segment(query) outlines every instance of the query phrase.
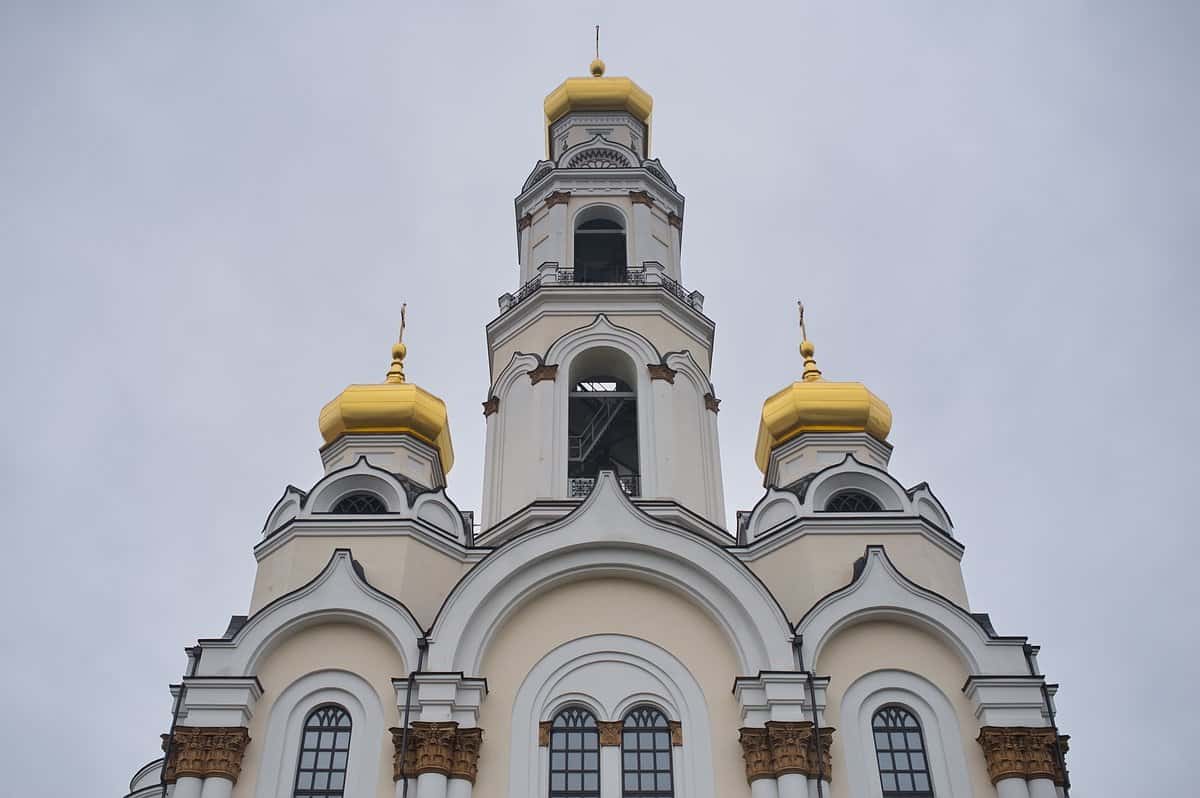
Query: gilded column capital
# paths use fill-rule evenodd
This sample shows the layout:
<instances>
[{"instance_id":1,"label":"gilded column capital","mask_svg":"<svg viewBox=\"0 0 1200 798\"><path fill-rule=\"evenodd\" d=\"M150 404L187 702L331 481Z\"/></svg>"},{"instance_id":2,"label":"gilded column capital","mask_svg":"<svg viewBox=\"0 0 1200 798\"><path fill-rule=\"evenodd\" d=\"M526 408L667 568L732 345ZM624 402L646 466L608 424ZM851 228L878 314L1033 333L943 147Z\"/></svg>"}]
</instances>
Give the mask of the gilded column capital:
<instances>
[{"instance_id":1,"label":"gilded column capital","mask_svg":"<svg viewBox=\"0 0 1200 798\"><path fill-rule=\"evenodd\" d=\"M548 747L550 744L550 738L552 725L552 721L541 721L539 724L539 747Z\"/></svg>"},{"instance_id":2,"label":"gilded column capital","mask_svg":"<svg viewBox=\"0 0 1200 798\"><path fill-rule=\"evenodd\" d=\"M649 375L651 380L663 380L673 385L677 371L673 369L664 363L660 364L647 364Z\"/></svg>"},{"instance_id":3,"label":"gilded column capital","mask_svg":"<svg viewBox=\"0 0 1200 798\"><path fill-rule=\"evenodd\" d=\"M1065 756L1069 749L1069 735L1059 735L1058 739L1059 749L1061 752L1061 758L1055 755L1055 770L1054 781L1056 786L1063 787L1067 785L1067 771L1065 767Z\"/></svg>"},{"instance_id":4,"label":"gilded column capital","mask_svg":"<svg viewBox=\"0 0 1200 798\"><path fill-rule=\"evenodd\" d=\"M392 727L388 730L391 734L393 745L393 781L398 781L404 778L411 778L415 777L416 752L414 744L414 736L410 728L410 731L406 749L404 739L404 729L400 727Z\"/></svg>"},{"instance_id":5,"label":"gilded column capital","mask_svg":"<svg viewBox=\"0 0 1200 798\"><path fill-rule=\"evenodd\" d=\"M746 776L748 783L763 778L773 778L775 774L767 731L765 728L747 728L739 729L739 740L741 744L746 770Z\"/></svg>"},{"instance_id":6,"label":"gilded column capital","mask_svg":"<svg viewBox=\"0 0 1200 798\"><path fill-rule=\"evenodd\" d=\"M545 197L545 206L549 208L559 204L565 205L569 202L571 194L565 191L555 191Z\"/></svg>"},{"instance_id":7,"label":"gilded column capital","mask_svg":"<svg viewBox=\"0 0 1200 798\"><path fill-rule=\"evenodd\" d=\"M668 221L669 225L677 229L682 229L683 223L682 217L672 212L668 212Z\"/></svg>"},{"instance_id":8,"label":"gilded column capital","mask_svg":"<svg viewBox=\"0 0 1200 798\"><path fill-rule=\"evenodd\" d=\"M458 724L454 722L430 722L414 721L411 726L409 745L416 749L414 772L418 775L425 773L438 773L449 776Z\"/></svg>"},{"instance_id":9,"label":"gilded column capital","mask_svg":"<svg viewBox=\"0 0 1200 798\"><path fill-rule=\"evenodd\" d=\"M597 723L599 730L599 740L601 746L620 746L622 743L622 737L623 721L598 721Z\"/></svg>"},{"instance_id":10,"label":"gilded column capital","mask_svg":"<svg viewBox=\"0 0 1200 798\"><path fill-rule=\"evenodd\" d=\"M703 398L706 409L714 413L718 413L721 400L716 397L712 392L707 392Z\"/></svg>"},{"instance_id":11,"label":"gilded column capital","mask_svg":"<svg viewBox=\"0 0 1200 798\"><path fill-rule=\"evenodd\" d=\"M482 403L483 411L483 415L486 417L491 415L497 412L499 408L500 402L499 398L493 395L486 401Z\"/></svg>"},{"instance_id":12,"label":"gilded column capital","mask_svg":"<svg viewBox=\"0 0 1200 798\"><path fill-rule=\"evenodd\" d=\"M801 774L808 776L815 773L815 757L811 722L791 722L769 721L765 724L773 766L773 775L778 776L788 774Z\"/></svg>"},{"instance_id":13,"label":"gilded column capital","mask_svg":"<svg viewBox=\"0 0 1200 798\"><path fill-rule=\"evenodd\" d=\"M478 760L482 742L483 730L479 728L459 728L456 733L451 765L449 774L449 778L463 779L473 784L477 776Z\"/></svg>"},{"instance_id":14,"label":"gilded column capital","mask_svg":"<svg viewBox=\"0 0 1200 798\"><path fill-rule=\"evenodd\" d=\"M182 777L206 778L211 776L226 778L236 784L240 775L242 760L250 739L247 728L241 727L198 727L176 726L173 735L163 735L163 748L168 755L164 765L164 781L173 782Z\"/></svg>"},{"instance_id":15,"label":"gilded column capital","mask_svg":"<svg viewBox=\"0 0 1200 798\"><path fill-rule=\"evenodd\" d=\"M671 742L672 746L683 746L683 738L682 725L680 721L668 721L668 725L670 730Z\"/></svg>"},{"instance_id":16,"label":"gilded column capital","mask_svg":"<svg viewBox=\"0 0 1200 798\"><path fill-rule=\"evenodd\" d=\"M654 200L648 192L639 190L639 191L629 191L629 197L632 204L640 204L652 207L654 206Z\"/></svg>"},{"instance_id":17,"label":"gilded column capital","mask_svg":"<svg viewBox=\"0 0 1200 798\"><path fill-rule=\"evenodd\" d=\"M530 227L532 223L532 215L528 213L518 218L517 223L517 230L522 231Z\"/></svg>"},{"instance_id":18,"label":"gilded column capital","mask_svg":"<svg viewBox=\"0 0 1200 798\"><path fill-rule=\"evenodd\" d=\"M558 365L547 365L543 364L536 367L528 372L532 384L536 385L538 383L545 380L554 381L557 375Z\"/></svg>"},{"instance_id":19,"label":"gilded column capital","mask_svg":"<svg viewBox=\"0 0 1200 798\"><path fill-rule=\"evenodd\" d=\"M986 726L981 728L977 740L983 749L989 775L993 783L1006 778L1037 779L1050 779L1058 783L1065 783L1065 773L1060 763L1056 746L1059 739L1051 727L1000 727Z\"/></svg>"}]
</instances>

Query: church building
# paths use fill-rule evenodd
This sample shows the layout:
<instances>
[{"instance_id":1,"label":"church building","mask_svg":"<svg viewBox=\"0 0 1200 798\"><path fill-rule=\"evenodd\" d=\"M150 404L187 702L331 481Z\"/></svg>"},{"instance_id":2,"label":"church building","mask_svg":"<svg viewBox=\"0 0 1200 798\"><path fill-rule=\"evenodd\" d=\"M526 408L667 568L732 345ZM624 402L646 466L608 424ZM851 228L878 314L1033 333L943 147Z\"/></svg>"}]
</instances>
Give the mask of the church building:
<instances>
[{"instance_id":1,"label":"church building","mask_svg":"<svg viewBox=\"0 0 1200 798\"><path fill-rule=\"evenodd\" d=\"M598 58L587 76L568 78L545 98L545 151L516 195L514 223L519 269L487 328L488 361L482 501L478 513L458 507L445 488L455 458L445 403L406 372L403 335L381 382L350 385L319 411L324 477L305 489L288 486L269 512L252 548L258 567L245 616L232 617L224 634L192 644L162 729L145 730L148 753L162 731L162 755L134 774L127 798L1051 798L1070 795L1053 694L1027 637L998 634L987 614L970 608L961 568L964 551L946 508L926 482L907 487L889 472L891 411L865 384L824 375L805 334L794 372L780 366L779 391L764 400L754 456L764 489L753 508L726 519L718 432L719 394L710 375L715 326L683 275L684 197L664 165L650 154L652 97L628 77L609 77Z\"/></svg>"}]
</instances>

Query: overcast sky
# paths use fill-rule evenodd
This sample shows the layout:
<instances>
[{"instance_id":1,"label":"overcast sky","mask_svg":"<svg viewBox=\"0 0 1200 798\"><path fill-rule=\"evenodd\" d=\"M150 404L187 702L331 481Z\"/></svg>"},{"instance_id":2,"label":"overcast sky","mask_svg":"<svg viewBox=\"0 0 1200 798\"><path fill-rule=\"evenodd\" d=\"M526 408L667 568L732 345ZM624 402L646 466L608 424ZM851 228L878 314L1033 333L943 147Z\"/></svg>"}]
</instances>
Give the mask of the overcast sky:
<instances>
[{"instance_id":1,"label":"overcast sky","mask_svg":"<svg viewBox=\"0 0 1200 798\"><path fill-rule=\"evenodd\" d=\"M5 637L0 649L0 747L6 794L122 796L135 769L156 755L187 646L246 610L263 519L288 482L307 489L319 476L317 411L348 383L382 379L402 300L409 302L408 377L448 401L457 457L448 489L460 507L479 509L487 376L484 325L518 281L512 199L542 151L542 97L567 75L585 75L597 22L610 75L631 75L655 97L653 146L687 198L683 277L718 325L714 368L728 509L750 508L762 491L752 451L761 400L800 374L793 300L805 299L819 364L830 379L864 379L894 410L892 472L906 485L928 480L955 519L973 611L989 611L998 630L1043 643L1042 668L1055 683L1077 796L1182 795L1194 792L1197 643L1197 411L1200 5L1191 2L581 3L438 4L289 2L0 3L0 363L0 499L7 566L0 587Z\"/></svg>"}]
</instances>

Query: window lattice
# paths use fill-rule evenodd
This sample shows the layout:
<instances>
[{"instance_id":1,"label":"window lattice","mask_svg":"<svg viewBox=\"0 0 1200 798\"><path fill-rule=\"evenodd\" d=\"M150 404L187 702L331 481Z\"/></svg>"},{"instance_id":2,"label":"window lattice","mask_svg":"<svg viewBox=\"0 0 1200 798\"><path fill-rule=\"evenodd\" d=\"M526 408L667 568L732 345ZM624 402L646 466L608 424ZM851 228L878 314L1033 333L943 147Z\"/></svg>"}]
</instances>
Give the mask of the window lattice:
<instances>
[{"instance_id":1,"label":"window lattice","mask_svg":"<svg viewBox=\"0 0 1200 798\"><path fill-rule=\"evenodd\" d=\"M599 762L599 730L595 717L583 708L567 708L558 714L552 722L550 736L550 798L599 798L600 767Z\"/></svg>"},{"instance_id":2,"label":"window lattice","mask_svg":"<svg viewBox=\"0 0 1200 798\"><path fill-rule=\"evenodd\" d=\"M666 717L658 710L652 707L637 707L626 715L622 732L622 795L626 798L674 798L670 729Z\"/></svg>"},{"instance_id":3,"label":"window lattice","mask_svg":"<svg viewBox=\"0 0 1200 798\"><path fill-rule=\"evenodd\" d=\"M870 495L860 491L849 490L840 492L831 497L826 504L825 511L831 512L854 513L882 512L882 508L878 501Z\"/></svg>"},{"instance_id":4,"label":"window lattice","mask_svg":"<svg viewBox=\"0 0 1200 798\"><path fill-rule=\"evenodd\" d=\"M360 492L349 494L341 498L334 506L331 512L338 514L382 514L387 512L387 508L384 502L377 496L370 493Z\"/></svg>"},{"instance_id":5,"label":"window lattice","mask_svg":"<svg viewBox=\"0 0 1200 798\"><path fill-rule=\"evenodd\" d=\"M881 709L875 713L873 720L873 731L878 764L884 798L933 798L933 794L921 727L914 715L904 708L893 706Z\"/></svg>"},{"instance_id":6,"label":"window lattice","mask_svg":"<svg viewBox=\"0 0 1200 798\"><path fill-rule=\"evenodd\" d=\"M351 720L349 715L341 706L327 705L316 709L309 715L305 722L293 798L340 798L344 796L346 770L351 732Z\"/></svg>"}]
</instances>

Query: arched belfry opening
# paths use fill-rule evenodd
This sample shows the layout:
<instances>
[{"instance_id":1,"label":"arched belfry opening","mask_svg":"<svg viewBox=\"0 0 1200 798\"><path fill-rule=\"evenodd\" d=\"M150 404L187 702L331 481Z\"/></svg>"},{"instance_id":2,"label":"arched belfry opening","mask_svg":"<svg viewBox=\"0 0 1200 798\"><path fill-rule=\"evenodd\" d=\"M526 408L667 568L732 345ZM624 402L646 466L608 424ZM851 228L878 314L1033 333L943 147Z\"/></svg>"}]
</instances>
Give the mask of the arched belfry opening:
<instances>
[{"instance_id":1,"label":"arched belfry opening","mask_svg":"<svg viewBox=\"0 0 1200 798\"><path fill-rule=\"evenodd\" d=\"M569 495L573 497L585 496L591 491L600 470L614 471L623 490L631 496L640 496L636 380L636 371L630 357L615 349L601 347L582 353L572 362L568 403L568 473Z\"/></svg>"},{"instance_id":2,"label":"arched belfry opening","mask_svg":"<svg viewBox=\"0 0 1200 798\"><path fill-rule=\"evenodd\" d=\"M575 220L574 237L574 282L586 283L625 282L627 265L627 245L624 219L616 209L605 206L592 206L579 213Z\"/></svg>"}]
</instances>

